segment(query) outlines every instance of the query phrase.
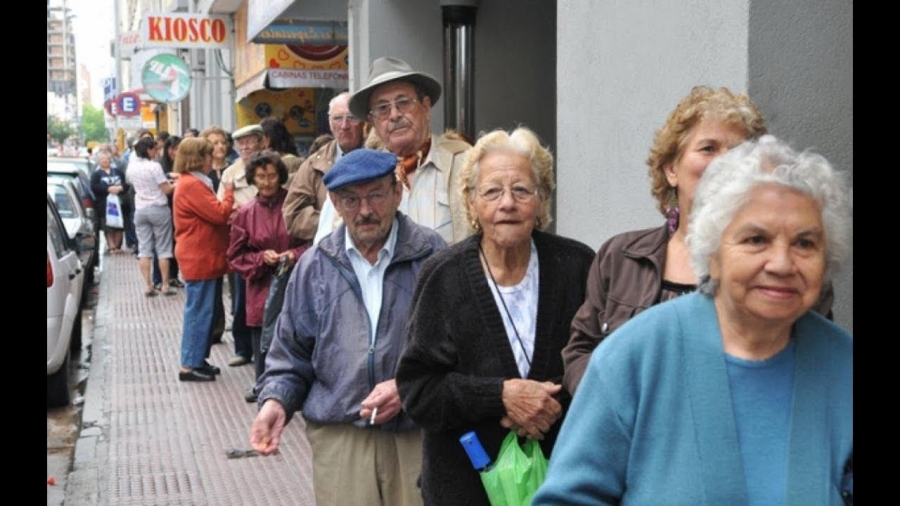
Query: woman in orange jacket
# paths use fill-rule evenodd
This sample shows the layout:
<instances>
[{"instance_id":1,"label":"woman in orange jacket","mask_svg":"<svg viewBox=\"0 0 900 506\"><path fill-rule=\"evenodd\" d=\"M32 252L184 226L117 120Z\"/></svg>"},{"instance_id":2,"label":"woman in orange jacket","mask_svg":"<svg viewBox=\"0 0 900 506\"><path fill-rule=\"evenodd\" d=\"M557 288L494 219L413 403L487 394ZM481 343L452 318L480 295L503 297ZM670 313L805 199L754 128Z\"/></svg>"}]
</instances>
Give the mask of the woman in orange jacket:
<instances>
[{"instance_id":1,"label":"woman in orange jacket","mask_svg":"<svg viewBox=\"0 0 900 506\"><path fill-rule=\"evenodd\" d=\"M226 192L222 201L218 201L208 174L212 169L213 146L205 138L187 138L179 145L173 170L179 175L173 198L173 206L175 233L175 254L186 285L186 296L181 353L180 381L213 381L220 370L205 359L209 354L211 343L209 338L212 325L216 290L216 283L227 271L226 251L229 244L228 224L231 218L234 199L232 184L223 182Z\"/></svg>"}]
</instances>

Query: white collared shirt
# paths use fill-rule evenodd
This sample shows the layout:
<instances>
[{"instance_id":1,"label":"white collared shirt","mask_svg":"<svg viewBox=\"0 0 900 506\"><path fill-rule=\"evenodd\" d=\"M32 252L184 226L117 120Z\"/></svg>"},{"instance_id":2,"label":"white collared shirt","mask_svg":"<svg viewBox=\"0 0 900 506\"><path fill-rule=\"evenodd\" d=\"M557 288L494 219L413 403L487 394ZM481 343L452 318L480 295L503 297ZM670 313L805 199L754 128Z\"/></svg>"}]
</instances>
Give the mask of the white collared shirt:
<instances>
[{"instance_id":1,"label":"white collared shirt","mask_svg":"<svg viewBox=\"0 0 900 506\"><path fill-rule=\"evenodd\" d=\"M342 223L342 219L334 207L331 201L329 191L329 198L326 198L320 211L318 224L316 233L314 237L313 243L318 244L321 239L339 227ZM334 163L336 163L344 154L339 144L335 143L335 152Z\"/></svg>"},{"instance_id":2,"label":"white collared shirt","mask_svg":"<svg viewBox=\"0 0 900 506\"><path fill-rule=\"evenodd\" d=\"M448 189L441 169L434 163L432 156L435 149L433 145L424 162L410 176L410 183L411 189L407 190L405 186L399 209L416 223L436 231L449 244L453 244L453 236L452 217L449 205Z\"/></svg>"},{"instance_id":3,"label":"white collared shirt","mask_svg":"<svg viewBox=\"0 0 900 506\"><path fill-rule=\"evenodd\" d=\"M364 303L371 322L369 340L370 346L374 344L375 334L378 327L380 311L382 304L384 275L387 267L391 262L397 239L398 229L398 220L394 217L387 240L379 251L377 260L374 265L364 258L355 245L347 229L345 227L345 248L355 274L359 282Z\"/></svg>"}]
</instances>

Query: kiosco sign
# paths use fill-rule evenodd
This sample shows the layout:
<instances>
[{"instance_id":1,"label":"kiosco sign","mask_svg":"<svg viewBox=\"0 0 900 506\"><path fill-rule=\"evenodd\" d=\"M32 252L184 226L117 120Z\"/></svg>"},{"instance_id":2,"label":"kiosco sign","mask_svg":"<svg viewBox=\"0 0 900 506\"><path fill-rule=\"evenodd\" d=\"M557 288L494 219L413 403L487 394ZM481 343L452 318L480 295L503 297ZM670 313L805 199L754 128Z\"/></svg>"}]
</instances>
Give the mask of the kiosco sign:
<instances>
[{"instance_id":1,"label":"kiosco sign","mask_svg":"<svg viewBox=\"0 0 900 506\"><path fill-rule=\"evenodd\" d=\"M232 24L229 16L201 15L169 13L145 14L141 22L141 28L142 48L156 47L161 48L210 48L229 49L232 34Z\"/></svg>"}]
</instances>

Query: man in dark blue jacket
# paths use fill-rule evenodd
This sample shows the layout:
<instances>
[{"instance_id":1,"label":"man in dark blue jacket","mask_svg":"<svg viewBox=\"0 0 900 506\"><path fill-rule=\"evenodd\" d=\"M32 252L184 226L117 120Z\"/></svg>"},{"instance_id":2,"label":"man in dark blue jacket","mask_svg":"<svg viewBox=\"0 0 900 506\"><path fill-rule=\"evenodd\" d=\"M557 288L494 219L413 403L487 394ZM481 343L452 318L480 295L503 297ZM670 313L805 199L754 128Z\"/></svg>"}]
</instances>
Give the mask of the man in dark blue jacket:
<instances>
[{"instance_id":1,"label":"man in dark blue jacket","mask_svg":"<svg viewBox=\"0 0 900 506\"><path fill-rule=\"evenodd\" d=\"M422 505L422 498L416 482L421 470L422 432L403 411L394 379L394 371L406 344L405 326L418 273L425 261L446 245L437 232L419 225L397 210L404 192L395 175L397 156L381 151L358 149L343 156L323 178L331 200L345 223L302 255L287 286L284 303L263 373L256 386L260 409L251 429L251 445L265 456L277 450L282 430L295 411L302 411L312 452L316 501L319 506L355 504L380 505Z\"/></svg>"}]
</instances>

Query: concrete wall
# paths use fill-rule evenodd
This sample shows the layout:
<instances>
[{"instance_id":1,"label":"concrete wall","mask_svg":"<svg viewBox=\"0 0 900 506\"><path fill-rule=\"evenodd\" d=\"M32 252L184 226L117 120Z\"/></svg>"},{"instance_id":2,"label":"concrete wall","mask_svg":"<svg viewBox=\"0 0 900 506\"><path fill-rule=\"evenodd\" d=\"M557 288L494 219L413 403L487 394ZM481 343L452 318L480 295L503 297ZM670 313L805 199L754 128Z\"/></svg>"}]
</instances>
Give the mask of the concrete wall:
<instances>
[{"instance_id":1,"label":"concrete wall","mask_svg":"<svg viewBox=\"0 0 900 506\"><path fill-rule=\"evenodd\" d=\"M769 0L753 2L750 9L749 88L751 96L765 112L770 132L788 141L797 149L810 148L826 157L836 168L845 171L851 182L853 174L853 4L844 0ZM853 266L851 261L835 280L835 320L853 331Z\"/></svg>"},{"instance_id":2,"label":"concrete wall","mask_svg":"<svg viewBox=\"0 0 900 506\"><path fill-rule=\"evenodd\" d=\"M397 57L407 62L414 69L428 73L440 80L443 75L442 64L442 48L443 32L440 6L437 0L357 0L349 2L349 30L351 34L350 65L350 91L355 91L367 82L369 66L372 60L386 56ZM432 110L432 131L443 131L443 108L440 102Z\"/></svg>"},{"instance_id":3,"label":"concrete wall","mask_svg":"<svg viewBox=\"0 0 900 506\"><path fill-rule=\"evenodd\" d=\"M790 2L773 0L726 2L694 0L672 4L646 0L596 2L584 0L558 2L557 69L558 180L557 197L557 232L580 239L596 248L612 235L627 230L661 225L663 220L650 196L646 160L654 132L693 85L726 86L737 92L749 92L768 120L771 132L789 139L799 148L813 146L830 148L822 152L839 166L850 169L852 155L852 5L840 0ZM852 330L852 265L837 282L836 320Z\"/></svg>"},{"instance_id":4,"label":"concrete wall","mask_svg":"<svg viewBox=\"0 0 900 506\"><path fill-rule=\"evenodd\" d=\"M497 128L510 128L522 124L535 130L545 142L555 148L556 133L555 98L555 49L556 15L554 3L541 0L492 0L479 2L474 34L475 59L475 134ZM426 71L442 81L443 77L443 36L442 13L439 0L360 0L349 2L349 30L351 39L350 72L351 90L356 90L367 80L368 66L373 59L384 56L395 56L407 61L414 69ZM443 131L443 105L440 101L432 110L432 130Z\"/></svg>"}]
</instances>

